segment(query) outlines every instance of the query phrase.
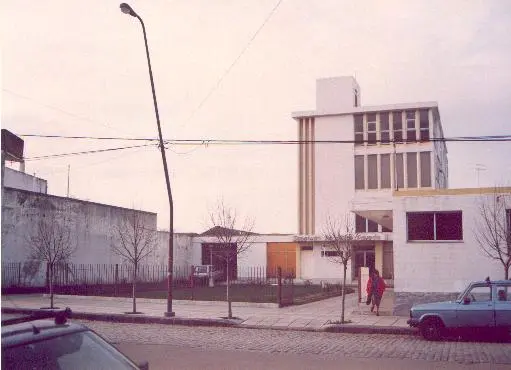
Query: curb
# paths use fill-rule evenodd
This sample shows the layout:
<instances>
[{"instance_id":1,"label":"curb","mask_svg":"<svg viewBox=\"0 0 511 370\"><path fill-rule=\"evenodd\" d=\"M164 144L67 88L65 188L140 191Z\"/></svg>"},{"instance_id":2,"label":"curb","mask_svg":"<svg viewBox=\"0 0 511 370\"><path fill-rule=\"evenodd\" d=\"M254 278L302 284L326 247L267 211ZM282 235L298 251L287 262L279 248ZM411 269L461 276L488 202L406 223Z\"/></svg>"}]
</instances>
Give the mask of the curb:
<instances>
[{"instance_id":1,"label":"curb","mask_svg":"<svg viewBox=\"0 0 511 370\"><path fill-rule=\"evenodd\" d=\"M119 323L131 323L160 324L173 325L196 326L234 327L238 326L238 320L218 319L179 318L177 317L163 317L148 316L141 314L109 314L97 313L75 312L73 311L71 315L71 319L81 319L95 321L103 321ZM2 313L15 313L29 315L42 311L37 309L11 308L1 308Z\"/></svg>"},{"instance_id":2,"label":"curb","mask_svg":"<svg viewBox=\"0 0 511 370\"><path fill-rule=\"evenodd\" d=\"M171 325L193 326L214 327L226 327L250 329L261 329L283 331L317 332L340 333L363 334L383 334L406 335L418 335L418 330L413 328L403 327L379 326L349 325L331 325L318 328L279 326L255 325L245 325L238 319L209 319L149 316L141 314L136 315L126 314L110 314L100 313L72 312L71 319L78 319L96 321L102 321L118 323L160 324ZM1 308L1 313L21 314L30 315L41 311L40 309L8 308Z\"/></svg>"},{"instance_id":3,"label":"curb","mask_svg":"<svg viewBox=\"0 0 511 370\"><path fill-rule=\"evenodd\" d=\"M381 334L404 335L418 335L419 331L415 328L405 327L379 326L348 325L334 325L323 328L325 332L338 333L368 334Z\"/></svg>"}]
</instances>

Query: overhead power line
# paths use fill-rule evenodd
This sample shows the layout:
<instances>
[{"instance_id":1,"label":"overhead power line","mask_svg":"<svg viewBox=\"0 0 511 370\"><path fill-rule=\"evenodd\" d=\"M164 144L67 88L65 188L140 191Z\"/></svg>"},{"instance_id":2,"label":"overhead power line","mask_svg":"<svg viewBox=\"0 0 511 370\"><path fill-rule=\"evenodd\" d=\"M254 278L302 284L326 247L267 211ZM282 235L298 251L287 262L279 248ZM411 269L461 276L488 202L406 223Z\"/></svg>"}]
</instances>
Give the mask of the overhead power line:
<instances>
[{"instance_id":1,"label":"overhead power line","mask_svg":"<svg viewBox=\"0 0 511 370\"><path fill-rule=\"evenodd\" d=\"M181 127L190 121L195 115L204 105L213 94L220 86L223 81L235 66L241 58L249 48L257 36L265 26L281 4L283 0L278 0L263 22L258 28L245 46L230 65L225 71L219 78L214 86L210 90L196 108L192 112Z\"/></svg>"},{"instance_id":2,"label":"overhead power line","mask_svg":"<svg viewBox=\"0 0 511 370\"><path fill-rule=\"evenodd\" d=\"M157 144L146 144L144 145L140 145L120 147L91 150L86 151L74 152L67 153L53 154L48 155L31 157L25 158L25 161L37 160L55 158L65 157L72 156L90 154L108 152L123 150L137 148L153 146L157 146Z\"/></svg>"},{"instance_id":3,"label":"overhead power line","mask_svg":"<svg viewBox=\"0 0 511 370\"><path fill-rule=\"evenodd\" d=\"M382 142L381 140L371 141L371 143L367 141L343 140L314 140L310 141L290 140L252 140L230 139L175 139L171 140L164 140L164 145L202 145L206 146L215 145L288 145L311 144L363 144L363 143L373 144L377 143L382 144L407 144L402 141L397 142L391 141ZM90 154L146 147L157 146L157 143L146 143L148 144L110 148L67 153L53 154L41 156L25 158L26 161ZM430 142L511 142L511 135L491 135L489 136L455 137L445 138L430 138ZM152 141L158 141L154 138L133 138L111 137L73 136L27 134L19 136L27 137L48 138L54 139L95 140L129 140ZM411 145L412 142L406 143Z\"/></svg>"},{"instance_id":4,"label":"overhead power line","mask_svg":"<svg viewBox=\"0 0 511 370\"><path fill-rule=\"evenodd\" d=\"M198 139L167 139L163 141L167 144L179 145L187 144L191 144L195 145L200 144L286 144L314 143L323 144L336 144L377 143L382 144L391 143L412 143L418 141L411 141L407 142L406 140L398 141L390 140L386 141L378 140L374 140L370 142L367 140L363 141L357 140L314 140L310 141L290 140L260 140L228 139L200 138ZM45 138L68 139L97 140L142 141L158 141L158 138L143 138L121 137L111 137L79 136L49 135L31 134L23 134L18 136L27 137ZM458 142L485 141L489 142L502 141L511 141L511 135L488 135L484 136L465 136L455 137L431 138L425 141L454 142Z\"/></svg>"}]
</instances>

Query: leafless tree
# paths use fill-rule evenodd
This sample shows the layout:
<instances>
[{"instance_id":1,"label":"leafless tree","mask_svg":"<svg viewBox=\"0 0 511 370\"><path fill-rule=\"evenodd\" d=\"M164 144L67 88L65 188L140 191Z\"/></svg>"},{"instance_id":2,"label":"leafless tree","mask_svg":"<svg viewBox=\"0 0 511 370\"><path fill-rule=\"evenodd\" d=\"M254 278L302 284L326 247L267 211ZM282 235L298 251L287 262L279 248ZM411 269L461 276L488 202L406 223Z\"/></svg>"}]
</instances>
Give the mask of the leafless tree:
<instances>
[{"instance_id":1,"label":"leafless tree","mask_svg":"<svg viewBox=\"0 0 511 370\"><path fill-rule=\"evenodd\" d=\"M48 269L48 281L50 297L50 308L54 308L54 279L57 265L67 264L76 250L76 242L74 242L71 233L71 225L70 220L56 210L44 210L40 216L33 234L28 237L29 260L34 261L45 262Z\"/></svg>"},{"instance_id":2,"label":"leafless tree","mask_svg":"<svg viewBox=\"0 0 511 370\"><path fill-rule=\"evenodd\" d=\"M323 236L325 240L326 244L332 254L326 257L332 262L343 266L342 294L341 321L343 324L345 321L345 299L346 283L347 265L353 255L353 248L356 243L366 238L361 233L357 233L354 224L352 214L346 214L343 220L327 217L326 223L324 229Z\"/></svg>"},{"instance_id":3,"label":"leafless tree","mask_svg":"<svg viewBox=\"0 0 511 370\"><path fill-rule=\"evenodd\" d=\"M233 260L248 250L252 244L255 233L253 233L254 221L246 217L240 226L236 210L225 205L223 201L219 201L215 209L209 214L210 223L212 227L209 232L216 240L218 246L217 255L225 262L227 279L226 282L226 298L228 305L228 318L233 318L231 300L229 292L230 286L230 271Z\"/></svg>"},{"instance_id":4,"label":"leafless tree","mask_svg":"<svg viewBox=\"0 0 511 370\"><path fill-rule=\"evenodd\" d=\"M511 263L511 194L499 192L499 188L495 188L491 195L486 196L482 196L479 205L479 216L476 223L476 227L474 231L475 237L479 245L486 255L491 259L500 261L504 269L504 278L508 280Z\"/></svg>"},{"instance_id":5,"label":"leafless tree","mask_svg":"<svg viewBox=\"0 0 511 370\"><path fill-rule=\"evenodd\" d=\"M121 220L114 228L113 233L113 240L111 248L113 252L122 258L132 266L132 307L133 313L137 313L136 306L136 288L138 269L142 261L154 252L157 245L156 240L156 230L148 228L144 222L144 217L136 210L131 210L126 212L125 216Z\"/></svg>"}]
</instances>

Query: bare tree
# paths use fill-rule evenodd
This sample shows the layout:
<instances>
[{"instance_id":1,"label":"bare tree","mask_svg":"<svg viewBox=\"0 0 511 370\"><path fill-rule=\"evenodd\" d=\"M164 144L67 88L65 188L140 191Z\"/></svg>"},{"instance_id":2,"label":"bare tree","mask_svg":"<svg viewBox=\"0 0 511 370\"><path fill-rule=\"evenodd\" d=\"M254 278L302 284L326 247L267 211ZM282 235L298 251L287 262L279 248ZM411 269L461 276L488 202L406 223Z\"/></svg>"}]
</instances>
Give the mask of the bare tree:
<instances>
[{"instance_id":1,"label":"bare tree","mask_svg":"<svg viewBox=\"0 0 511 370\"><path fill-rule=\"evenodd\" d=\"M511 264L511 194L499 194L499 188L496 187L491 195L482 197L479 204L479 215L474 232L477 242L486 255L491 259L499 261L503 266L505 279L509 279L509 271Z\"/></svg>"},{"instance_id":2,"label":"bare tree","mask_svg":"<svg viewBox=\"0 0 511 370\"><path fill-rule=\"evenodd\" d=\"M346 283L347 265L353 255L353 247L357 242L366 239L361 233L356 232L353 220L350 214L346 214L343 220L341 220L329 217L327 218L323 234L326 244L329 248L331 253L326 256L332 262L343 266L342 292L341 319L341 323L345 323L345 299Z\"/></svg>"},{"instance_id":3,"label":"bare tree","mask_svg":"<svg viewBox=\"0 0 511 370\"><path fill-rule=\"evenodd\" d=\"M136 210L129 210L125 215L121 221L114 227L113 236L113 242L111 248L114 253L121 257L132 266L132 312L137 314L136 307L136 288L138 269L143 260L155 251L157 245L156 240L156 230L150 229L146 227L143 216Z\"/></svg>"},{"instance_id":4,"label":"bare tree","mask_svg":"<svg viewBox=\"0 0 511 370\"><path fill-rule=\"evenodd\" d=\"M252 244L255 233L253 233L254 221L246 217L242 225L238 225L238 219L236 210L225 205L223 201L219 201L214 211L210 212L209 218L212 228L208 231L216 240L218 244L217 255L225 262L226 268L226 298L228 305L228 319L233 318L232 311L232 305L229 292L230 286L230 273L231 265L235 258L248 250Z\"/></svg>"},{"instance_id":5,"label":"bare tree","mask_svg":"<svg viewBox=\"0 0 511 370\"><path fill-rule=\"evenodd\" d=\"M76 243L72 241L71 230L71 225L69 220L55 210L44 210L38 221L34 233L28 237L29 259L33 261L46 262L48 270L48 281L50 297L50 308L54 308L54 280L56 267L61 264L66 264L76 251Z\"/></svg>"}]
</instances>

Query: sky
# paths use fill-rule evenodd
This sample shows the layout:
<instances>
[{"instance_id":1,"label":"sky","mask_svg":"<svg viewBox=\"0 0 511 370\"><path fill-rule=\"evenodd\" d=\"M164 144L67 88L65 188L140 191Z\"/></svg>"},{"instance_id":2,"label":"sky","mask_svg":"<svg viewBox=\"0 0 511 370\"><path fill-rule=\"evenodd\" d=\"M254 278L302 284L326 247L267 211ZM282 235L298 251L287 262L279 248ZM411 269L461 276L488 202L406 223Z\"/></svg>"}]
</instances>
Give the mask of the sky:
<instances>
[{"instance_id":1,"label":"sky","mask_svg":"<svg viewBox=\"0 0 511 370\"><path fill-rule=\"evenodd\" d=\"M361 87L362 105L392 104L423 101L438 101L445 136L511 135L511 2L480 0L421 1L257 0L142 0L128 2L145 22L164 139L201 139L202 145L169 145L166 150L174 203L174 230L178 232L201 232L208 228L208 214L220 199L241 214L255 220L254 232L296 233L297 227L297 146L291 145L211 145L207 139L297 140L297 125L290 112L315 109L315 83L318 78L353 75ZM142 32L138 20L120 12L118 1L102 0L74 1L65 0L29 1L2 1L1 22L1 126L18 135L45 135L134 138L157 138L157 131ZM59 139L25 137L26 172L48 180L48 193L65 197L68 190L71 197L158 213L158 228L168 229L169 208L161 157L158 147L148 146L116 151L32 160L39 156L148 144L140 141ZM448 143L450 187L511 185L511 143Z\"/></svg>"}]
</instances>

